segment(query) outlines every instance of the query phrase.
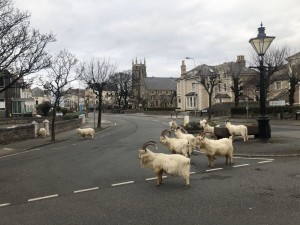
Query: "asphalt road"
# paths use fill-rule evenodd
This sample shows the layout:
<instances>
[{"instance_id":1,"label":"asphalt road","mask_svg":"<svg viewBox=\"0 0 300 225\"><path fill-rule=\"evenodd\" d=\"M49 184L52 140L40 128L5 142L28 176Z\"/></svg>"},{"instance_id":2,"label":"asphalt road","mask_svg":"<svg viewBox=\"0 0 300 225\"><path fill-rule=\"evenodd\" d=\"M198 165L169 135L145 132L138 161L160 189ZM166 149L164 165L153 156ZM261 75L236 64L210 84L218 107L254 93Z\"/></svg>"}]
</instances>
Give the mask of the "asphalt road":
<instances>
[{"instance_id":1,"label":"asphalt road","mask_svg":"<svg viewBox=\"0 0 300 225\"><path fill-rule=\"evenodd\" d=\"M191 178L191 187L187 191L184 187L184 183L181 178L166 176L161 187L155 187L154 174L140 167L137 152L144 142L151 140L158 141L161 131L167 128L168 119L148 117L136 117L128 115L106 115L106 119L117 125L96 133L95 139L89 140L84 140L77 136L67 141L45 146L22 154L0 158L0 224L8 225L13 224L127 224L299 224L300 218L300 181L299 158L259 158L255 159L243 158L234 158L235 165L225 166L223 158L218 158L215 170L207 169L207 159L197 151L192 157ZM158 152L169 153L160 144Z\"/></svg>"}]
</instances>

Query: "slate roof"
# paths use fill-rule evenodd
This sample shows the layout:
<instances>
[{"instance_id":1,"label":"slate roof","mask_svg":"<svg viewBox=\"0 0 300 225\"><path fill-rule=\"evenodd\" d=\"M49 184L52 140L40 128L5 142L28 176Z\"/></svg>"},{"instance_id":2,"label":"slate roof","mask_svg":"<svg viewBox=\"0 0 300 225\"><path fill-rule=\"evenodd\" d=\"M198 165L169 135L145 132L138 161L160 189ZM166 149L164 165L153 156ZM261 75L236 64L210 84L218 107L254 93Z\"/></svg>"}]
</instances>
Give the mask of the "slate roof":
<instances>
[{"instance_id":1,"label":"slate roof","mask_svg":"<svg viewBox=\"0 0 300 225\"><path fill-rule=\"evenodd\" d=\"M36 87L32 89L32 97L44 97L44 92L41 88L37 87Z\"/></svg>"},{"instance_id":2,"label":"slate roof","mask_svg":"<svg viewBox=\"0 0 300 225\"><path fill-rule=\"evenodd\" d=\"M175 80L175 78L171 78L155 77L148 77L143 79L145 80L144 81L146 89L151 91L156 90L172 90L176 91L177 87L177 83Z\"/></svg>"}]
</instances>

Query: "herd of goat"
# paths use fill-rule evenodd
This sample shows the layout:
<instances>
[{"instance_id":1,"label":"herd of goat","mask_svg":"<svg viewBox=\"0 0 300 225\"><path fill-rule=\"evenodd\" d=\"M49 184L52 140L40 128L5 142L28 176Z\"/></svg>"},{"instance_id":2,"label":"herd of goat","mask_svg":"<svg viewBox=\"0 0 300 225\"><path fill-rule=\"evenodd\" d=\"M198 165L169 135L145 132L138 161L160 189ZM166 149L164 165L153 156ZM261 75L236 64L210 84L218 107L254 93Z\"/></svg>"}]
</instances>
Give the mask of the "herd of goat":
<instances>
[{"instance_id":1,"label":"herd of goat","mask_svg":"<svg viewBox=\"0 0 300 225\"><path fill-rule=\"evenodd\" d=\"M189 188L190 183L189 183L191 156L194 150L197 149L202 153L208 157L208 166L212 168L214 167L214 161L217 156L225 156L226 159L225 164L233 164L233 152L234 148L232 143L235 136L242 136L244 142L248 141L248 133L246 125L232 125L230 121L226 121L225 125L231 136L227 138L216 139L214 132L214 127L210 126L205 119L200 121L200 125L204 130L197 136L188 133L182 126L178 126L175 120L169 122L170 130L163 130L160 136L160 143L173 154L167 154L154 152L147 148L150 145L155 146L157 151L157 144L153 141L146 142L139 151L138 156L142 167L149 169L157 175L157 185L159 186L162 182L162 174L165 173L175 176L181 176L185 181L186 188ZM173 132L176 137L170 137Z\"/></svg>"},{"instance_id":2,"label":"herd of goat","mask_svg":"<svg viewBox=\"0 0 300 225\"><path fill-rule=\"evenodd\" d=\"M214 134L214 127L210 126L205 119L200 121L200 126L204 129L197 137L192 134L188 134L186 130L182 126L178 126L175 120L172 120L169 124L170 130L164 129L161 134L159 142L173 154L158 153L152 151L147 147L150 145L154 146L157 151L157 144L153 141L149 141L143 144L142 148L139 150L138 155L142 167L147 168L154 172L157 176L157 185L162 184L162 175L165 173L175 176L181 176L185 181L186 189L190 185L189 180L190 172L191 156L194 150L198 149L202 153L208 157L208 167L213 168L216 156L225 156L226 159L225 164L233 164L233 145L232 143L235 136L242 136L244 142L248 141L248 133L246 125L233 125L228 121L226 121L225 126L228 130L231 136L228 138L217 139ZM79 135L84 138L89 136L94 139L95 131L93 128L77 128L76 130ZM46 132L45 128L39 128L39 136L46 138ZM175 137L171 137L173 132Z\"/></svg>"}]
</instances>

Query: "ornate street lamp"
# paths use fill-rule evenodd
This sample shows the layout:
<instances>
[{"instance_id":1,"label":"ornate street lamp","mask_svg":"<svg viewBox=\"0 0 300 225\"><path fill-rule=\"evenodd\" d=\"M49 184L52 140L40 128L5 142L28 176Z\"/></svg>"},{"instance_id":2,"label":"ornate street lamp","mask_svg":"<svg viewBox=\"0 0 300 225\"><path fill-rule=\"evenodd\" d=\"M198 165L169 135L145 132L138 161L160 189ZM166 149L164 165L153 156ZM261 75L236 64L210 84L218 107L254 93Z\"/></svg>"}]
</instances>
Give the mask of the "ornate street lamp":
<instances>
[{"instance_id":1,"label":"ornate street lamp","mask_svg":"<svg viewBox=\"0 0 300 225\"><path fill-rule=\"evenodd\" d=\"M269 125L269 121L270 119L266 113L266 100L265 79L265 72L264 59L264 55L275 37L271 36L266 36L265 32L265 28L261 22L261 26L258 29L258 34L256 38L250 38L249 42L257 53L259 57L259 65L260 66L256 67L260 72L260 113L257 119L258 120L259 132L259 138L264 141L268 140L271 136L271 130Z\"/></svg>"}]
</instances>

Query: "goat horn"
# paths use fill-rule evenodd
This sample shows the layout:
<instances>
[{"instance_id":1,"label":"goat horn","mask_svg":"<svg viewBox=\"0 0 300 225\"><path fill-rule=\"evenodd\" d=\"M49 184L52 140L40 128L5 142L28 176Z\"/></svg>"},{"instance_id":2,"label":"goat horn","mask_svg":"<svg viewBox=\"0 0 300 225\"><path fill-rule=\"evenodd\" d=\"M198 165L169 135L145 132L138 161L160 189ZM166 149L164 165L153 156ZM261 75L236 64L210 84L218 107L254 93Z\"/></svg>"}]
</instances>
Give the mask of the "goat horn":
<instances>
[{"instance_id":1,"label":"goat horn","mask_svg":"<svg viewBox=\"0 0 300 225\"><path fill-rule=\"evenodd\" d=\"M172 133L168 130L164 130L161 134L161 136L166 136L164 135L168 132L170 136L171 134Z\"/></svg>"},{"instance_id":2,"label":"goat horn","mask_svg":"<svg viewBox=\"0 0 300 225\"><path fill-rule=\"evenodd\" d=\"M156 142L152 141L149 141L145 143L144 144L142 147L142 149L146 151L146 147L149 145L152 145L156 147L156 151L157 150L157 146Z\"/></svg>"},{"instance_id":3,"label":"goat horn","mask_svg":"<svg viewBox=\"0 0 300 225\"><path fill-rule=\"evenodd\" d=\"M189 133L183 128L185 127L181 126L180 128L183 132L184 131L185 134Z\"/></svg>"},{"instance_id":4,"label":"goat horn","mask_svg":"<svg viewBox=\"0 0 300 225\"><path fill-rule=\"evenodd\" d=\"M200 137L201 135L202 137L207 133L212 134L214 137L214 134L212 132L204 131L200 133Z\"/></svg>"}]
</instances>

